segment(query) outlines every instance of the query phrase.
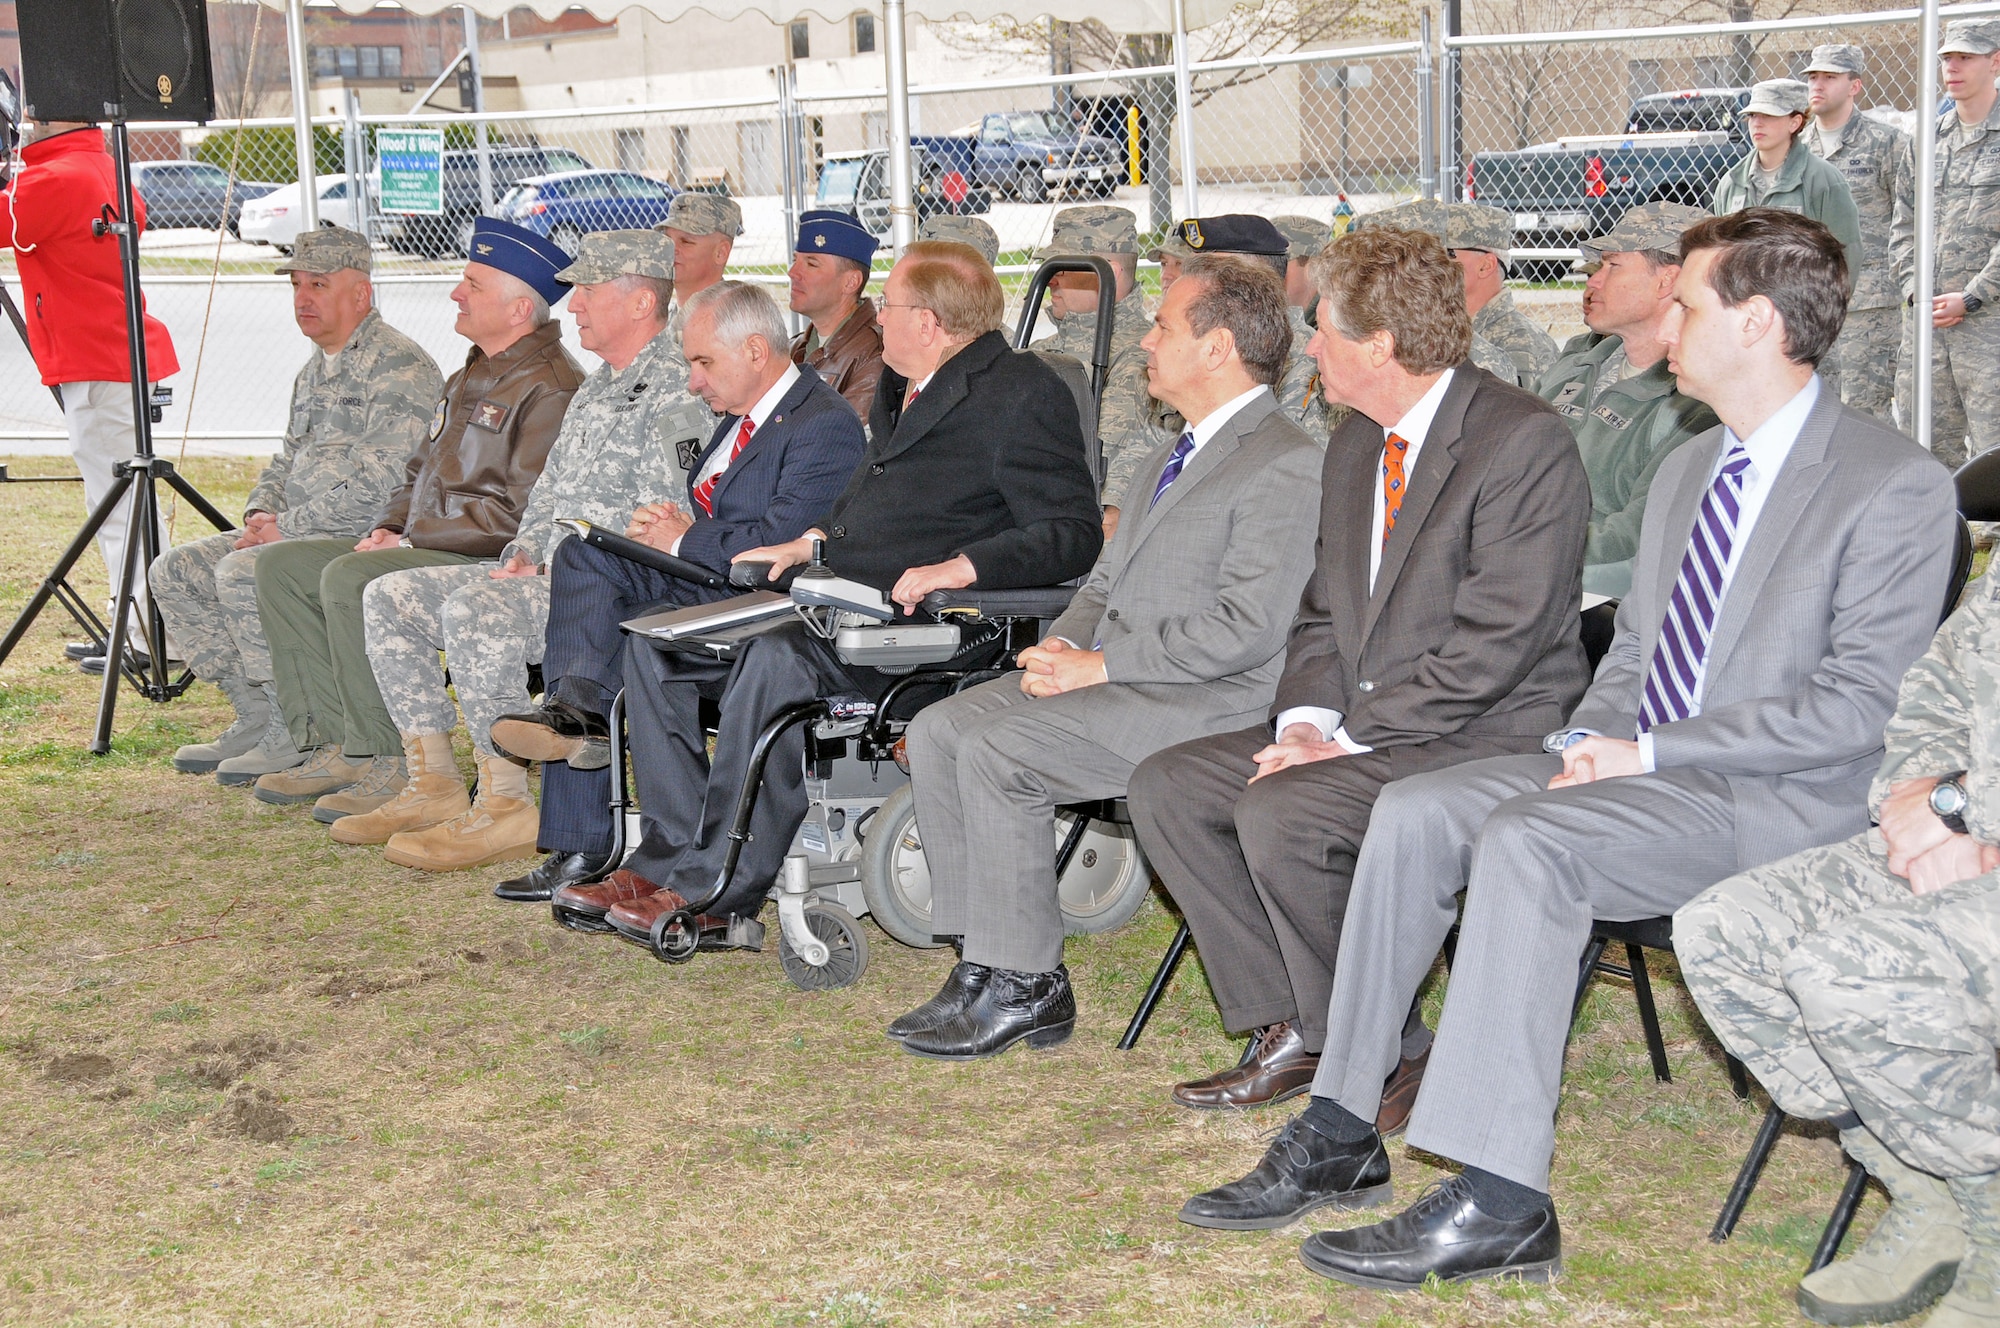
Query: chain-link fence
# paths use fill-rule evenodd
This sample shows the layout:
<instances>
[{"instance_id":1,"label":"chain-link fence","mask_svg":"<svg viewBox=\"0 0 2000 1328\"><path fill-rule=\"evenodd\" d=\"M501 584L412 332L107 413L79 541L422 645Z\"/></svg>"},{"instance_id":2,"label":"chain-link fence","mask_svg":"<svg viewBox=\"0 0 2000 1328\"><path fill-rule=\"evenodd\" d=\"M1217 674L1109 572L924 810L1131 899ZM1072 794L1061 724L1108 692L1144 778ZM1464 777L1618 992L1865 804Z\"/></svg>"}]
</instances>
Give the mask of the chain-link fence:
<instances>
[{"instance_id":1,"label":"chain-link fence","mask_svg":"<svg viewBox=\"0 0 2000 1328\"><path fill-rule=\"evenodd\" d=\"M1913 13L1795 15L1771 22L1602 31L1570 30L1594 16L1579 0L1512 0L1515 11L1481 10L1501 32L1434 37L1426 17L1415 40L1190 65L1194 180L1187 181L1172 65L913 87L910 115L918 209L978 212L999 234L1002 270L1022 271L1063 205L1099 197L1133 209L1143 233L1158 235L1181 210L1191 182L1200 212L1301 213L1331 222L1345 210L1369 212L1420 193L1458 197L1463 189L1515 210L1528 263L1515 273L1539 282L1566 276L1576 241L1605 228L1625 206L1659 196L1705 203L1714 177L1746 151L1729 90L1801 69L1816 43L1860 44L1871 60L1862 106L1907 129L1916 109L1919 31ZM347 116L314 123L319 214L374 238L383 311L449 367L464 357L447 296L474 216L502 214L568 245L588 229L656 223L682 188L730 193L744 211L731 271L750 279L782 284L795 212L818 204L853 211L880 233L888 232L887 111L884 90L795 87L783 68L729 101L460 116ZM184 366L160 441L263 451L278 432L293 368L306 357L272 262L298 232L301 210L290 122L262 120L202 127L150 127L132 137L154 226L142 245L149 302L173 332ZM382 212L374 183L380 135L416 126L445 130L444 211L435 217ZM59 419L23 348L0 340L0 443L10 450L59 438ZM1638 128L1679 134L1651 174L1605 173L1602 157ZM1574 287L1520 294L1559 336L1577 328ZM1541 173L1533 198L1507 196L1507 172L1530 160ZM1952 16L2000 12L1991 4L1947 6ZM230 232L214 229L231 179Z\"/></svg>"}]
</instances>

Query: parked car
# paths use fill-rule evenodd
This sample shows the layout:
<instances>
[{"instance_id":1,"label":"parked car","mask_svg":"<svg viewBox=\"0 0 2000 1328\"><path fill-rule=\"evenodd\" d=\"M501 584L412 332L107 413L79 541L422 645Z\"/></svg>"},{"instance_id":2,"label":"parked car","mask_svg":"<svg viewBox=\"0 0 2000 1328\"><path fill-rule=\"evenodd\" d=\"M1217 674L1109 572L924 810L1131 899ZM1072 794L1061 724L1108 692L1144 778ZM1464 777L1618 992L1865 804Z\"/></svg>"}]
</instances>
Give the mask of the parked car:
<instances>
[{"instance_id":1,"label":"parked car","mask_svg":"<svg viewBox=\"0 0 2000 1328\"><path fill-rule=\"evenodd\" d=\"M146 203L147 230L194 227L213 230L223 215L224 197L229 196L228 232L235 235L243 203L278 190L280 184L239 180L231 191L229 174L214 164L195 161L145 161L132 164L133 184Z\"/></svg>"},{"instance_id":2,"label":"parked car","mask_svg":"<svg viewBox=\"0 0 2000 1328\"><path fill-rule=\"evenodd\" d=\"M676 188L630 171L590 169L526 178L515 184L495 209L497 215L547 238L567 252L575 253L582 234L601 230L649 228L666 220Z\"/></svg>"},{"instance_id":3,"label":"parked car","mask_svg":"<svg viewBox=\"0 0 2000 1328\"><path fill-rule=\"evenodd\" d=\"M986 114L980 121L952 135L914 137L912 143L928 152L940 175L956 168L975 185L1011 195L1025 202L1043 202L1053 194L1108 197L1122 179L1124 152L1115 140L1082 132L1063 118L1044 110Z\"/></svg>"},{"instance_id":4,"label":"parked car","mask_svg":"<svg viewBox=\"0 0 2000 1328\"><path fill-rule=\"evenodd\" d=\"M1622 134L1576 135L1517 151L1476 153L1468 168L1467 197L1514 212L1517 248L1566 248L1608 231L1631 206L1655 200L1707 207L1715 181L1750 150L1741 112L1749 97L1748 88L1712 88L1668 92L1641 97L1633 103Z\"/></svg>"},{"instance_id":5,"label":"parked car","mask_svg":"<svg viewBox=\"0 0 2000 1328\"><path fill-rule=\"evenodd\" d=\"M887 149L829 154L821 168L814 203L816 208L847 212L872 233L884 237L890 232L890 201L887 177ZM925 149L915 148L913 189L919 224L933 214L975 215L991 211L991 196L988 190L972 186L959 166L941 165Z\"/></svg>"},{"instance_id":6,"label":"parked car","mask_svg":"<svg viewBox=\"0 0 2000 1328\"><path fill-rule=\"evenodd\" d=\"M443 215L386 213L381 217L380 236L393 250L433 257L467 254L473 225L483 211L479 190L478 153L470 149L455 149L444 152L442 164ZM502 200L513 186L525 179L571 171L593 169L593 164L568 148L494 146L488 152L494 201Z\"/></svg>"},{"instance_id":7,"label":"parked car","mask_svg":"<svg viewBox=\"0 0 2000 1328\"><path fill-rule=\"evenodd\" d=\"M289 255L302 225L302 196L297 182L283 186L244 205L238 227L239 238L250 243L275 247L282 254ZM348 176L343 174L317 176L319 218L321 222L352 228L355 224L355 212L348 194Z\"/></svg>"}]
</instances>

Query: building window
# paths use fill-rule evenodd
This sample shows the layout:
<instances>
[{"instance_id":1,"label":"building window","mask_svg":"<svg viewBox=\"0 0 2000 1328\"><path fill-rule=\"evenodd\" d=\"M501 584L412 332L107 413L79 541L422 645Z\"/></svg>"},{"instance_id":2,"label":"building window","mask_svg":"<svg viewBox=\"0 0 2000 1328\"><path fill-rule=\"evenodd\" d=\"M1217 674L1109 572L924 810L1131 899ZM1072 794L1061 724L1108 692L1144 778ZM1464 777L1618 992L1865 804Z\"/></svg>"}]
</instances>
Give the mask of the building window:
<instances>
[{"instance_id":1,"label":"building window","mask_svg":"<svg viewBox=\"0 0 2000 1328\"><path fill-rule=\"evenodd\" d=\"M810 53L809 34L809 22L802 19L791 23L789 27L791 59L795 61L807 59Z\"/></svg>"},{"instance_id":2,"label":"building window","mask_svg":"<svg viewBox=\"0 0 2000 1328\"><path fill-rule=\"evenodd\" d=\"M339 73L344 78L358 77L359 73L358 50L354 47L337 47Z\"/></svg>"},{"instance_id":3,"label":"building window","mask_svg":"<svg viewBox=\"0 0 2000 1328\"><path fill-rule=\"evenodd\" d=\"M359 71L359 77L366 79L380 79L381 72L380 48L369 46L357 48Z\"/></svg>"},{"instance_id":4,"label":"building window","mask_svg":"<svg viewBox=\"0 0 2000 1328\"><path fill-rule=\"evenodd\" d=\"M876 50L876 37L875 16L871 14L861 14L854 17L853 24L853 50L856 55L872 53Z\"/></svg>"},{"instance_id":5,"label":"building window","mask_svg":"<svg viewBox=\"0 0 2000 1328\"><path fill-rule=\"evenodd\" d=\"M402 64L403 48L398 45L380 47L381 76L386 79L400 79L402 72Z\"/></svg>"},{"instance_id":6,"label":"building window","mask_svg":"<svg viewBox=\"0 0 2000 1328\"><path fill-rule=\"evenodd\" d=\"M333 77L337 72L337 53L334 48L324 47L316 47L313 51L315 77Z\"/></svg>"}]
</instances>

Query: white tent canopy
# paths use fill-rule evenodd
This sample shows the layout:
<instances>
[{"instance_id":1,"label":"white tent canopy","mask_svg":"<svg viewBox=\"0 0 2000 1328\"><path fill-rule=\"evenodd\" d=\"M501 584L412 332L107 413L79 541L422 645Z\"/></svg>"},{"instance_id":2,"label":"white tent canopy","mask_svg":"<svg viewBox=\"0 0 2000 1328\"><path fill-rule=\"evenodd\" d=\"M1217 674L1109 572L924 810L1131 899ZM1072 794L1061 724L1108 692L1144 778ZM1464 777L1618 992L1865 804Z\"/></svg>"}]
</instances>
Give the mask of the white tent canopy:
<instances>
[{"instance_id":1,"label":"white tent canopy","mask_svg":"<svg viewBox=\"0 0 2000 1328\"><path fill-rule=\"evenodd\" d=\"M898 252L914 238L915 216L910 151L906 16L910 12L934 20L989 20L1002 15L1032 18L1046 13L1046 0L1019 0L882 0L889 142L901 148L889 154L892 239ZM1068 21L1096 19L1118 32L1173 32L1177 112L1183 162L1193 162L1187 40L1188 27L1214 24L1228 14L1236 0L1079 0L1060 17ZM809 13L836 21L852 11L845 8L831 15L803 0L643 0L635 5L601 0L579 6L605 21L629 9L639 9L669 21L697 8L725 19L756 12L780 24ZM305 0L263 0L286 13L300 179L314 175L304 32ZM427 16L453 8L497 19L523 6L548 19L577 6L558 0L401 0L403 9ZM1182 181L1184 212L1190 216L1198 210L1194 172L1188 170ZM329 0L352 14L374 9L377 0ZM304 197L306 225L317 225L315 199ZM468 20L468 47L473 53L475 80L478 72L476 48Z\"/></svg>"}]
</instances>

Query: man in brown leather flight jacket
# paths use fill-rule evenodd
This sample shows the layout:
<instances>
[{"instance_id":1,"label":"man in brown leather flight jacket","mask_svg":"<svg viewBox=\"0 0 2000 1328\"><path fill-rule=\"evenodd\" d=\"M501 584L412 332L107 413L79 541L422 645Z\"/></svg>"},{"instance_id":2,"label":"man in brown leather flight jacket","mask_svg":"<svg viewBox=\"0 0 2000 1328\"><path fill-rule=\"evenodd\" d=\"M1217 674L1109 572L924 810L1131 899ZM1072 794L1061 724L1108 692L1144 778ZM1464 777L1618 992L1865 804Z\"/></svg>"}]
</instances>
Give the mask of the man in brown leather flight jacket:
<instances>
[{"instance_id":1,"label":"man in brown leather flight jacket","mask_svg":"<svg viewBox=\"0 0 2000 1328\"><path fill-rule=\"evenodd\" d=\"M257 798L282 805L307 802L343 789L394 794L405 780L400 740L380 696L365 649L361 591L377 576L411 568L494 559L514 536L531 489L540 474L584 371L561 345L561 331L549 308L568 291L553 275L572 261L568 254L524 229L484 218L476 225L469 264L451 297L460 309L455 329L474 343L464 366L447 380L426 440L408 461L404 485L388 498L369 535L355 545L343 540L286 540L258 559L258 610L270 645L278 697L302 763L256 780Z\"/></svg>"},{"instance_id":2,"label":"man in brown leather flight jacket","mask_svg":"<svg viewBox=\"0 0 2000 1328\"><path fill-rule=\"evenodd\" d=\"M850 215L823 209L803 213L790 271L790 309L810 320L810 325L793 340L789 352L794 363L811 368L847 401L866 426L882 369L882 338L874 302L861 293L869 281L877 240Z\"/></svg>"}]
</instances>

